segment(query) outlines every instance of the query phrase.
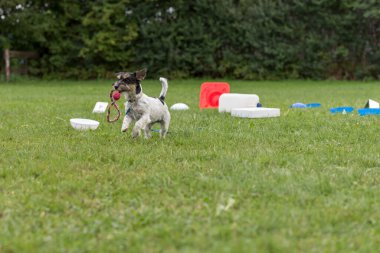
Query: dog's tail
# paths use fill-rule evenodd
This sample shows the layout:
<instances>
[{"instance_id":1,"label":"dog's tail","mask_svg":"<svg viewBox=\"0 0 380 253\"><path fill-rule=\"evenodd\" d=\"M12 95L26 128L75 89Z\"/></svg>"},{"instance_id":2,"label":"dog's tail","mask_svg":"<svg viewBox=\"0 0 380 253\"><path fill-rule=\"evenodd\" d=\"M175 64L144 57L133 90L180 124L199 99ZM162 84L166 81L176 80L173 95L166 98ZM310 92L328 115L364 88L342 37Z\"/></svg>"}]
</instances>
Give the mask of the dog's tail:
<instances>
[{"instance_id":1,"label":"dog's tail","mask_svg":"<svg viewBox=\"0 0 380 253\"><path fill-rule=\"evenodd\" d=\"M167 93L168 87L168 83L166 78L162 77L159 78L159 79L162 85L162 88L159 98L163 103L164 101Z\"/></svg>"}]
</instances>

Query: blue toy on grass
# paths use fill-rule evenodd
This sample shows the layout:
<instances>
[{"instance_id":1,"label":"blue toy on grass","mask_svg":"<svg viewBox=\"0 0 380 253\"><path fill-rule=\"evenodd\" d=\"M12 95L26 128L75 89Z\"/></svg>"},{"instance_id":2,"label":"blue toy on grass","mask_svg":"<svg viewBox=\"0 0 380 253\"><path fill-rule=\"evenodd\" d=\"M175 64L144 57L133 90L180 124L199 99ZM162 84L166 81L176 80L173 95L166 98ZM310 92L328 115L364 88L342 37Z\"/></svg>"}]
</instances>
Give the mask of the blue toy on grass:
<instances>
[{"instance_id":1,"label":"blue toy on grass","mask_svg":"<svg viewBox=\"0 0 380 253\"><path fill-rule=\"evenodd\" d=\"M307 106L305 107L310 108L316 108L321 107L321 104L319 103L310 103L305 105Z\"/></svg>"},{"instance_id":2,"label":"blue toy on grass","mask_svg":"<svg viewBox=\"0 0 380 253\"><path fill-rule=\"evenodd\" d=\"M290 106L290 108L306 108L306 104L298 102L299 103L295 103Z\"/></svg>"},{"instance_id":3,"label":"blue toy on grass","mask_svg":"<svg viewBox=\"0 0 380 253\"><path fill-rule=\"evenodd\" d=\"M380 115L380 108L361 108L363 109L358 109L358 112L360 116L371 115Z\"/></svg>"},{"instance_id":4,"label":"blue toy on grass","mask_svg":"<svg viewBox=\"0 0 380 253\"><path fill-rule=\"evenodd\" d=\"M290 106L290 108L316 108L321 107L321 104L319 103L312 103L306 104L298 102L299 103L295 103Z\"/></svg>"},{"instance_id":5,"label":"blue toy on grass","mask_svg":"<svg viewBox=\"0 0 380 253\"><path fill-rule=\"evenodd\" d=\"M339 113L350 113L354 111L354 107L335 107L337 108L332 108L331 107L330 112L334 114Z\"/></svg>"}]
</instances>

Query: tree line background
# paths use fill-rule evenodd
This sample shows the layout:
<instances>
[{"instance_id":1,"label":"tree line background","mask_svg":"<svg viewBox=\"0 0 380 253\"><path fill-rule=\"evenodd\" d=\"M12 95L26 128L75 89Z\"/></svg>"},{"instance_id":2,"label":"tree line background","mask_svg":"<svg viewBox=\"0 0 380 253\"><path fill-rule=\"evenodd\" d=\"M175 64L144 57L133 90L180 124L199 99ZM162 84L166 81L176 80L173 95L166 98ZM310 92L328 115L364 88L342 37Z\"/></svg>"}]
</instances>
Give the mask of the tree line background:
<instances>
[{"instance_id":1,"label":"tree line background","mask_svg":"<svg viewBox=\"0 0 380 253\"><path fill-rule=\"evenodd\" d=\"M158 0L59 0L0 0L0 49L23 50L38 51L40 59L32 61L30 71L32 75L48 78L73 78L84 79L108 77L114 72L147 67L151 76L164 75L173 78L201 77L202 76L260 80L265 79L295 79L299 78L322 79L330 78L341 79L380 79L380 1L376 0L181 0L174 1Z\"/></svg>"}]
</instances>

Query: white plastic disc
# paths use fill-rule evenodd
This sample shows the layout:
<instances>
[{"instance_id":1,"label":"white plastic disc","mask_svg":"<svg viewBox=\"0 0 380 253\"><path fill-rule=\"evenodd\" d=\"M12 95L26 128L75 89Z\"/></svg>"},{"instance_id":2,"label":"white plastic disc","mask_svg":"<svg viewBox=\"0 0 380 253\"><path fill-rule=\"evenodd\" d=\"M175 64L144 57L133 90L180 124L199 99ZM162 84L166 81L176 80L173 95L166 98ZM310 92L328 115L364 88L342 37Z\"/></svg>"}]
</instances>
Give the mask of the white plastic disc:
<instances>
[{"instance_id":1,"label":"white plastic disc","mask_svg":"<svg viewBox=\"0 0 380 253\"><path fill-rule=\"evenodd\" d=\"M99 126L99 122L94 120L87 119L73 118L75 119L70 119L70 122L73 128L79 130L86 130L90 129L95 130Z\"/></svg>"},{"instance_id":2,"label":"white plastic disc","mask_svg":"<svg viewBox=\"0 0 380 253\"><path fill-rule=\"evenodd\" d=\"M280 109L278 108L265 108L262 107L258 108L236 108L231 110L231 115L235 117L250 118L260 118L279 117L280 115Z\"/></svg>"}]
</instances>

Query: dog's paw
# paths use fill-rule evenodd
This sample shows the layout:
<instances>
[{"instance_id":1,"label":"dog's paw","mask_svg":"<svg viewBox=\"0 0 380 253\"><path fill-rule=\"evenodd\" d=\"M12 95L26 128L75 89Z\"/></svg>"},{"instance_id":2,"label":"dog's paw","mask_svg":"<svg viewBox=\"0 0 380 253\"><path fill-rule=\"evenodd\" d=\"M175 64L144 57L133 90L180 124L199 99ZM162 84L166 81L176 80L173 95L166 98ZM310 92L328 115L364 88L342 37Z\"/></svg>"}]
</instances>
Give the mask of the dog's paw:
<instances>
[{"instance_id":1,"label":"dog's paw","mask_svg":"<svg viewBox=\"0 0 380 253\"><path fill-rule=\"evenodd\" d=\"M122 126L121 130L122 134L123 132L127 132L128 128L129 127L123 128Z\"/></svg>"},{"instance_id":2,"label":"dog's paw","mask_svg":"<svg viewBox=\"0 0 380 253\"><path fill-rule=\"evenodd\" d=\"M138 138L140 134L140 131L135 129L133 129L132 134L133 139L134 138Z\"/></svg>"},{"instance_id":3,"label":"dog's paw","mask_svg":"<svg viewBox=\"0 0 380 253\"><path fill-rule=\"evenodd\" d=\"M153 136L150 134L146 134L144 135L145 139L149 139Z\"/></svg>"}]
</instances>

